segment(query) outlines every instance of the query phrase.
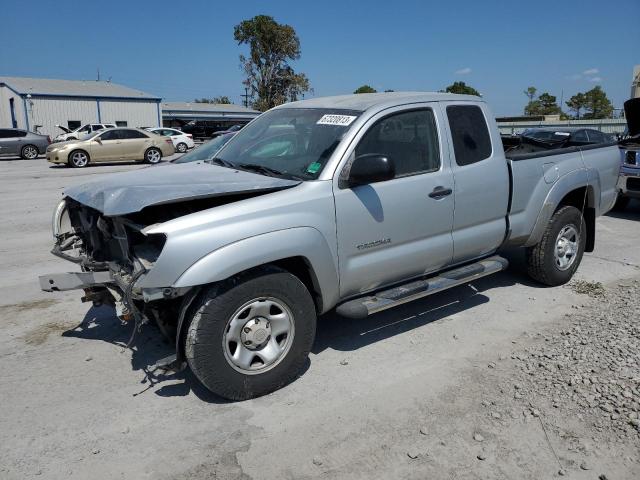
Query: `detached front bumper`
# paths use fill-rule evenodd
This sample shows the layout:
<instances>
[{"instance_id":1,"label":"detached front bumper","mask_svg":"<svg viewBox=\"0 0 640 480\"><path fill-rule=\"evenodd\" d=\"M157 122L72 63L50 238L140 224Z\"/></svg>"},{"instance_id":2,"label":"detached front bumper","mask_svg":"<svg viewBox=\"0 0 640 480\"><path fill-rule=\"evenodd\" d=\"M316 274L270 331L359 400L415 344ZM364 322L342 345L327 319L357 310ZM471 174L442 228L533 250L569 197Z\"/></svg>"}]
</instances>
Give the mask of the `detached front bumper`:
<instances>
[{"instance_id":1,"label":"detached front bumper","mask_svg":"<svg viewBox=\"0 0 640 480\"><path fill-rule=\"evenodd\" d=\"M101 271L97 272L74 272L44 275L39 277L39 283L42 290L47 292L62 291L91 288L98 286L104 286L115 282L111 272L107 271Z\"/></svg>"}]
</instances>

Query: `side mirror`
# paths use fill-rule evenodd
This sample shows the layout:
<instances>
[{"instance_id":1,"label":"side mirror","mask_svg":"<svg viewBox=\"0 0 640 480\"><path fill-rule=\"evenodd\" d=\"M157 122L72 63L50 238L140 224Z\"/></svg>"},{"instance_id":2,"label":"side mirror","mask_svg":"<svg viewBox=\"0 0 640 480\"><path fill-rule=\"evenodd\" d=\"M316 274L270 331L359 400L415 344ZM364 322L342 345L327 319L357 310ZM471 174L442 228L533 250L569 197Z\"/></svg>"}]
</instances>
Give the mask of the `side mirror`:
<instances>
[{"instance_id":1,"label":"side mirror","mask_svg":"<svg viewBox=\"0 0 640 480\"><path fill-rule=\"evenodd\" d=\"M101 145L102 145L102 139L101 141L100 137L96 137L95 140L95 142Z\"/></svg>"},{"instance_id":2,"label":"side mirror","mask_svg":"<svg viewBox=\"0 0 640 480\"><path fill-rule=\"evenodd\" d=\"M379 154L367 154L356 157L351 166L348 181L349 188L351 187L390 180L395 177L395 167L392 160L387 156Z\"/></svg>"}]
</instances>

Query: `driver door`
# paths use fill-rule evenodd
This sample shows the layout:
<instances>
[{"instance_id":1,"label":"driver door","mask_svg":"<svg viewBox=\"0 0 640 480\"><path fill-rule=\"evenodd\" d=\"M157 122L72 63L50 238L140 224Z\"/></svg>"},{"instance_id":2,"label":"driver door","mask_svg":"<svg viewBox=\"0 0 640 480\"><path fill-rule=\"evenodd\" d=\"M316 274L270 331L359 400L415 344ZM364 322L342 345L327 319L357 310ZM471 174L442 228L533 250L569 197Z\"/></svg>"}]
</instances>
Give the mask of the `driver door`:
<instances>
[{"instance_id":1,"label":"driver door","mask_svg":"<svg viewBox=\"0 0 640 480\"><path fill-rule=\"evenodd\" d=\"M409 110L401 106L393 113L380 114L369 122L365 132L355 139L355 148L348 154L351 161L360 155L379 154L391 159L395 166L396 174L394 179L348 188L335 179L334 189L340 273L340 292L342 297L351 296L443 268L451 263L453 255L452 227L453 221L453 180L446 144L441 141L442 121L438 108L427 106ZM339 176L344 179L348 175L349 161Z\"/></svg>"}]
</instances>

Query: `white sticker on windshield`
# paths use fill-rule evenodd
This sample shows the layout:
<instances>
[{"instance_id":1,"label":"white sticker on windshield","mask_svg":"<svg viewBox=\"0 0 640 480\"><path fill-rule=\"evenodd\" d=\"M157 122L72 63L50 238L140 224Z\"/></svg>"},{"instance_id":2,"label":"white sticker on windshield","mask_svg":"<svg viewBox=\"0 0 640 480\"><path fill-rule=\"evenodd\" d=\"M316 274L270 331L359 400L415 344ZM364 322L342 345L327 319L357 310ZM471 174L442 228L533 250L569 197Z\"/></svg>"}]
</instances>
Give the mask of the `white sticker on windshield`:
<instances>
[{"instance_id":1,"label":"white sticker on windshield","mask_svg":"<svg viewBox=\"0 0 640 480\"><path fill-rule=\"evenodd\" d=\"M354 116L333 114L324 114L317 122L318 125L329 125L348 126L358 117Z\"/></svg>"},{"instance_id":2,"label":"white sticker on windshield","mask_svg":"<svg viewBox=\"0 0 640 480\"><path fill-rule=\"evenodd\" d=\"M554 132L554 135L563 136L570 136L570 133L566 132Z\"/></svg>"}]
</instances>

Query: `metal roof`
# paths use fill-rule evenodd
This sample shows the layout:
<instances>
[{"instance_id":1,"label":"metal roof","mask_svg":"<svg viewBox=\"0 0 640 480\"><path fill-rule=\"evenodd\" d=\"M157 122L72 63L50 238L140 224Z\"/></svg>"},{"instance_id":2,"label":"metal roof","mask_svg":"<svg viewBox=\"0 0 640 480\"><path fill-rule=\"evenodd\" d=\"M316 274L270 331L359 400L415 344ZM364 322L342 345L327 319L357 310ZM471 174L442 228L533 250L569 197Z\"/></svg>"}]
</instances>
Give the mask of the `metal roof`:
<instances>
[{"instance_id":1,"label":"metal roof","mask_svg":"<svg viewBox=\"0 0 640 480\"><path fill-rule=\"evenodd\" d=\"M246 107L233 104L216 104L187 102L163 102L161 105L164 112L183 112L206 113L244 113L259 114L260 112Z\"/></svg>"},{"instance_id":2,"label":"metal roof","mask_svg":"<svg viewBox=\"0 0 640 480\"><path fill-rule=\"evenodd\" d=\"M483 99L477 96L446 93L428 92L387 92L383 93L375 93L355 94L316 98L293 102L282 105L276 108L326 108L347 109L360 111L364 111L372 107L383 107L387 104L392 105L415 103L441 101L458 101L462 100L479 102Z\"/></svg>"},{"instance_id":3,"label":"metal roof","mask_svg":"<svg viewBox=\"0 0 640 480\"><path fill-rule=\"evenodd\" d=\"M160 100L160 98L147 93L107 81L79 80L70 80L18 77L0 76L0 85L5 84L19 94L24 95L30 94L36 96L86 97L101 98L111 98L113 97L131 99L141 99Z\"/></svg>"}]
</instances>

